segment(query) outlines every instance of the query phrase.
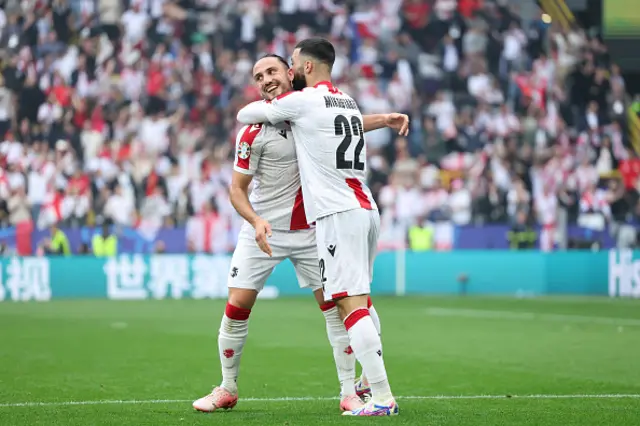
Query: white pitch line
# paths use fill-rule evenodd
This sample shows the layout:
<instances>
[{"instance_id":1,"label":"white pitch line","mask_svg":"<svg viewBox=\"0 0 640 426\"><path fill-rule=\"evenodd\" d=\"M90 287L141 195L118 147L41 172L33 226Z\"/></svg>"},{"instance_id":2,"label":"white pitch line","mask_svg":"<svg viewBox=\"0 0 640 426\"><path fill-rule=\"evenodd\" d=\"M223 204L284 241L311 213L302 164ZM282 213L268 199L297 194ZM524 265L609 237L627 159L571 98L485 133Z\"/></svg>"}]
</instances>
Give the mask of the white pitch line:
<instances>
[{"instance_id":1,"label":"white pitch line","mask_svg":"<svg viewBox=\"0 0 640 426\"><path fill-rule=\"evenodd\" d=\"M444 395L422 396L406 396L396 397L400 400L471 400L494 399L631 399L640 399L640 394L568 394L564 395L544 394L534 394L530 395ZM150 404L171 404L192 402L192 400L182 399L158 399L154 400L110 400L78 401L36 402L0 403L0 408L27 407L75 406L94 405ZM338 400L338 397L278 397L274 398L242 398L240 402L277 402L300 401L325 401Z\"/></svg>"},{"instance_id":2,"label":"white pitch line","mask_svg":"<svg viewBox=\"0 0 640 426\"><path fill-rule=\"evenodd\" d=\"M555 314L527 312L492 310L446 308L432 307L426 309L426 314L434 316L445 316L475 318L500 319L527 320L538 320L558 322L589 323L603 325L626 326L640 326L640 319L628 318L605 317L563 314Z\"/></svg>"}]
</instances>

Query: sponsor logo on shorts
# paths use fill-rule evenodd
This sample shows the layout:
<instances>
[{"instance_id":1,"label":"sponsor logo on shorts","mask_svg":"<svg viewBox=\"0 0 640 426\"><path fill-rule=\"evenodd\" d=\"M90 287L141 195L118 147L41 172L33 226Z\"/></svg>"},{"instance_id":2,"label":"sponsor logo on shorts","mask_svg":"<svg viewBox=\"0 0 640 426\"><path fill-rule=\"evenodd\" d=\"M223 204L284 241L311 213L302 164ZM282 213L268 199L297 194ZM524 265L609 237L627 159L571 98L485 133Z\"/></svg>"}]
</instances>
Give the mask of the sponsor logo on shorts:
<instances>
[{"instance_id":1,"label":"sponsor logo on shorts","mask_svg":"<svg viewBox=\"0 0 640 426\"><path fill-rule=\"evenodd\" d=\"M235 278L236 277L238 273L238 269L237 267L233 267L231 270L230 276L233 278Z\"/></svg>"},{"instance_id":2,"label":"sponsor logo on shorts","mask_svg":"<svg viewBox=\"0 0 640 426\"><path fill-rule=\"evenodd\" d=\"M336 245L329 245L328 247L327 245L327 250L328 250L332 257L334 257L335 252L336 248Z\"/></svg>"},{"instance_id":3,"label":"sponsor logo on shorts","mask_svg":"<svg viewBox=\"0 0 640 426\"><path fill-rule=\"evenodd\" d=\"M287 133L286 129L283 129L279 131L279 134L286 139L287 139Z\"/></svg>"}]
</instances>

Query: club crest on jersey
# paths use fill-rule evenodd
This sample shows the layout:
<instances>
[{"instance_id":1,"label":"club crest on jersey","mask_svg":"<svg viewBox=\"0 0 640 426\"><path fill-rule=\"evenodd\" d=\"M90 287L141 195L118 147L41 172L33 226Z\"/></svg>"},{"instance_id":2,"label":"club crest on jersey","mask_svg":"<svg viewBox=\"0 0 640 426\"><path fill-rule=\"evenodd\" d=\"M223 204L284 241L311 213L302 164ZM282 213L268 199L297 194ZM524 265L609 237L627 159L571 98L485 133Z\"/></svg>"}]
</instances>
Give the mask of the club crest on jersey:
<instances>
[{"instance_id":1,"label":"club crest on jersey","mask_svg":"<svg viewBox=\"0 0 640 426\"><path fill-rule=\"evenodd\" d=\"M251 147L249 143L245 142L241 142L238 147L237 152L238 158L244 160L250 157L251 153Z\"/></svg>"}]
</instances>

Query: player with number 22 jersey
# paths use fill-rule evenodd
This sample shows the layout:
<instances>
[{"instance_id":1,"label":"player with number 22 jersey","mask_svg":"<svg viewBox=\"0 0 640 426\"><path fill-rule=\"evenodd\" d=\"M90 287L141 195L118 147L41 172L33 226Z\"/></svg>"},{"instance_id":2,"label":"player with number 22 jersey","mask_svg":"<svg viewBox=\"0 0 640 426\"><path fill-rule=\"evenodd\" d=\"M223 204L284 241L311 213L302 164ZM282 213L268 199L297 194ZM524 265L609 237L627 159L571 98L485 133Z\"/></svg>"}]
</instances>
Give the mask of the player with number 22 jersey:
<instances>
[{"instance_id":1,"label":"player with number 22 jersey","mask_svg":"<svg viewBox=\"0 0 640 426\"><path fill-rule=\"evenodd\" d=\"M380 223L377 207L365 182L366 172L366 148L363 131L363 119L357 104L351 97L334 87L330 80L332 67L335 60L335 50L329 41L319 38L311 38L299 43L292 54L293 86L300 91L283 94L272 101L252 103L239 111L237 119L242 123L290 122L296 146L307 219L308 223L316 222L316 240L325 300L335 302L349 335L350 345L368 377L372 392L372 399L363 407L345 412L345 415L364 416L398 415L399 409L391 392L382 356L382 344L367 308Z\"/></svg>"}]
</instances>

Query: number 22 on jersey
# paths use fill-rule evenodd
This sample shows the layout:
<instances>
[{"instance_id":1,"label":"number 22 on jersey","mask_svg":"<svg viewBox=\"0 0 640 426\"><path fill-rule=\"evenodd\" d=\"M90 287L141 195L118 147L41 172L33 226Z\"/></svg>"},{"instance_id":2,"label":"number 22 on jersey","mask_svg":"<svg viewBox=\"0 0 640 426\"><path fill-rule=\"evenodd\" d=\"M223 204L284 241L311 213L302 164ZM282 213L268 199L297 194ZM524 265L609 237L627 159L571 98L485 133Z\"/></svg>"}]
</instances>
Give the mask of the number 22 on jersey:
<instances>
[{"instance_id":1,"label":"number 22 on jersey","mask_svg":"<svg viewBox=\"0 0 640 426\"><path fill-rule=\"evenodd\" d=\"M365 142L364 138L363 125L359 117L354 115L350 119L343 115L337 115L334 121L336 136L342 136L343 138L336 151L336 168L340 170L359 170L361 171L365 169L365 163L360 159ZM346 155L354 139L357 140L353 154L353 160L346 159Z\"/></svg>"}]
</instances>

